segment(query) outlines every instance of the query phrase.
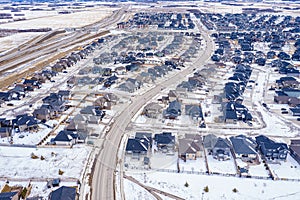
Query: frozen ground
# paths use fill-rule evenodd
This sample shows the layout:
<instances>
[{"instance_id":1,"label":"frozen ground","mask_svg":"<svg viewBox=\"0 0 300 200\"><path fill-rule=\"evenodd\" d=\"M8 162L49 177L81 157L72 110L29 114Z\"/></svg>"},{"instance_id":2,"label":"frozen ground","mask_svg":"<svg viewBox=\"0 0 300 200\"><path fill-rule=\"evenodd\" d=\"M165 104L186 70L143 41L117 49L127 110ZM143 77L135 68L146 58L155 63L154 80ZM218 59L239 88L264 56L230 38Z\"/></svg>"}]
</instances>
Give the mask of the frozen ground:
<instances>
[{"instance_id":1,"label":"frozen ground","mask_svg":"<svg viewBox=\"0 0 300 200\"><path fill-rule=\"evenodd\" d=\"M195 160L188 160L185 162L181 159L179 159L179 163L180 171L182 172L186 171L197 172L205 172L207 171L205 163L205 159L204 157L200 157Z\"/></svg>"},{"instance_id":2,"label":"frozen ground","mask_svg":"<svg viewBox=\"0 0 300 200\"><path fill-rule=\"evenodd\" d=\"M0 38L0 42L1 44L0 48L0 52L5 51L10 49L15 48L26 41L31 39L39 35L41 35L41 33L19 33L17 34L16 34Z\"/></svg>"},{"instance_id":3,"label":"frozen ground","mask_svg":"<svg viewBox=\"0 0 300 200\"><path fill-rule=\"evenodd\" d=\"M155 154L151 156L151 161L150 159L151 164L151 168L158 169L164 169L177 170L177 160L178 156L176 152L174 155L166 155L165 153L157 152L158 153L153 153Z\"/></svg>"},{"instance_id":4,"label":"frozen ground","mask_svg":"<svg viewBox=\"0 0 300 200\"><path fill-rule=\"evenodd\" d=\"M39 126L39 130L36 132L29 132L13 133L12 135L13 144L32 145L36 145L53 129L49 128L44 127L46 126L40 125ZM6 137L7 138L0 138L0 143L8 144L10 139Z\"/></svg>"},{"instance_id":5,"label":"frozen ground","mask_svg":"<svg viewBox=\"0 0 300 200\"><path fill-rule=\"evenodd\" d=\"M85 146L76 146L71 149L61 148L38 148L40 149L32 148L4 147L1 147L0 152L0 177L18 178L22 178L26 179L35 178L80 178L83 169L90 150L90 148ZM31 157L32 153L39 157L36 159L32 159ZM64 171L63 175L58 174L59 169ZM41 156L44 157L44 160L41 159Z\"/></svg>"},{"instance_id":6,"label":"frozen ground","mask_svg":"<svg viewBox=\"0 0 300 200\"><path fill-rule=\"evenodd\" d=\"M288 154L287 160L285 161L278 162L278 164L269 164L269 166L274 175L279 178L283 178L300 179L300 167L298 163Z\"/></svg>"},{"instance_id":7,"label":"frozen ground","mask_svg":"<svg viewBox=\"0 0 300 200\"><path fill-rule=\"evenodd\" d=\"M147 200L155 200L155 199L150 193L140 186L126 179L124 179L124 187L125 191L132 191L130 192L126 192L125 195L125 199L128 200L142 200L140 199Z\"/></svg>"},{"instance_id":8,"label":"frozen ground","mask_svg":"<svg viewBox=\"0 0 300 200\"><path fill-rule=\"evenodd\" d=\"M234 157L230 156L230 159L225 161L219 161L215 159L210 155L207 155L208 166L211 173L212 172L226 174L236 174L236 170L233 158Z\"/></svg>"},{"instance_id":9,"label":"frozen ground","mask_svg":"<svg viewBox=\"0 0 300 200\"><path fill-rule=\"evenodd\" d=\"M55 29L64 28L78 28L99 21L105 17L110 15L114 9L105 7L101 8L99 8L87 11L78 12L69 14L63 15L50 16L46 17L16 22L5 24L0 25L0 28L4 28L17 29L21 27L24 29L29 29L33 27L36 28L51 28Z\"/></svg>"},{"instance_id":10,"label":"frozen ground","mask_svg":"<svg viewBox=\"0 0 300 200\"><path fill-rule=\"evenodd\" d=\"M237 200L255 200L278 199L299 199L300 195L300 182L276 181L262 180L241 178L213 176L199 175L183 174L173 173L173 174L161 172L146 172L146 176L142 173L139 174L135 173L129 173L125 173L132 176L144 184L176 195L187 200L197 200L201 199L208 200L226 199ZM208 186L208 192L204 192L203 188ZM236 194L232 191L235 187L237 190ZM187 181L188 187L183 186ZM133 190L126 191L129 192L133 192Z\"/></svg>"}]
</instances>

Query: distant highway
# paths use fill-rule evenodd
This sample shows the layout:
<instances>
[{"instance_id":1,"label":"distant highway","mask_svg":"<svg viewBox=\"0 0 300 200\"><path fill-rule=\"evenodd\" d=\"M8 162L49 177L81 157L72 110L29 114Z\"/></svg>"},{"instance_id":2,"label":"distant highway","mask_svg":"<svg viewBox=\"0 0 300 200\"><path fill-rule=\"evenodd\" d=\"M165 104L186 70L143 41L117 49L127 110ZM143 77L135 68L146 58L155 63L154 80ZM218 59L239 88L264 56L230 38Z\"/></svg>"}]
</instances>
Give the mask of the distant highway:
<instances>
[{"instance_id":1,"label":"distant highway","mask_svg":"<svg viewBox=\"0 0 300 200\"><path fill-rule=\"evenodd\" d=\"M93 176L92 189L92 200L107 200L116 199L115 197L114 172L116 168L117 164L117 158L118 148L120 144L123 135L124 135L126 127L128 126L132 118L141 108L143 106L163 89L165 88L164 86L171 85L181 80L186 77L193 72L194 66L203 66L207 61L210 57L213 51L213 43L209 36L206 32L201 31L203 36L206 43L206 50L204 50L202 55L198 58L194 64L190 66L185 68L181 71L163 83L164 87L160 84L153 88L148 91L142 95L132 97L132 101L130 105L123 110L116 118L110 129L107 133L103 141L98 141L100 152L96 160L96 164ZM199 30L202 30L200 25L198 23Z\"/></svg>"},{"instance_id":2,"label":"distant highway","mask_svg":"<svg viewBox=\"0 0 300 200\"><path fill-rule=\"evenodd\" d=\"M60 30L56 30L34 39L7 53L0 58L0 74L2 81L1 87L3 88L3 79L5 79L4 74L9 70L11 74L20 72L20 66L24 66L24 69L29 69L34 66L35 63L40 62L40 60L43 56L47 55L47 59L51 58L51 56L60 53L57 51L61 50L62 51L73 48L84 43L87 43L99 36L99 33L103 32L105 27L115 25L124 18L126 7L122 7L122 8L114 12L111 16L93 24L86 26L81 29L74 32L65 33L65 31ZM10 80L6 83L9 84L15 82ZM95 30L99 31L93 33L90 31L95 31ZM9 79L10 79L14 76L10 76Z\"/></svg>"}]
</instances>

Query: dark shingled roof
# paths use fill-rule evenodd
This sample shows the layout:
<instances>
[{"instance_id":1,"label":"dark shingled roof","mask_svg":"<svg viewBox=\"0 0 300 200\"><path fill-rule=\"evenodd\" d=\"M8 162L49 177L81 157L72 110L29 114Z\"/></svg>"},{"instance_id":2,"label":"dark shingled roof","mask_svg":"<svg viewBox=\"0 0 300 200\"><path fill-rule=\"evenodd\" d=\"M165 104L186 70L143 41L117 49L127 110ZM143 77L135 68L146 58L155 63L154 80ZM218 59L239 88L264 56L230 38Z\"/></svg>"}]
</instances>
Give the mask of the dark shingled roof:
<instances>
[{"instance_id":1,"label":"dark shingled roof","mask_svg":"<svg viewBox=\"0 0 300 200\"><path fill-rule=\"evenodd\" d=\"M50 193L49 198L50 196L49 200L75 200L76 198L76 189L74 188L63 186L54 191Z\"/></svg>"}]
</instances>

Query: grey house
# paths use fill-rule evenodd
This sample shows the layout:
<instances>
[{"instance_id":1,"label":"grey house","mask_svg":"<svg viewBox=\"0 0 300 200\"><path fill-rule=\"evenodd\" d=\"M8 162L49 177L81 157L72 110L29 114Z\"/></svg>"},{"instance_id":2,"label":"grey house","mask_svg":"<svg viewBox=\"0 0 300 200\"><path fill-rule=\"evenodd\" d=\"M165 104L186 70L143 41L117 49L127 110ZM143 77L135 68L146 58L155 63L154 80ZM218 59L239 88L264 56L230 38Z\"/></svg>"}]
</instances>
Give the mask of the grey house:
<instances>
[{"instance_id":1,"label":"grey house","mask_svg":"<svg viewBox=\"0 0 300 200\"><path fill-rule=\"evenodd\" d=\"M175 146L175 136L173 136L171 132L164 132L160 134L155 134L154 139L155 142L158 149L158 150L162 150L163 152L167 152L173 150L174 150Z\"/></svg>"},{"instance_id":2,"label":"grey house","mask_svg":"<svg viewBox=\"0 0 300 200\"><path fill-rule=\"evenodd\" d=\"M291 156L300 164L300 140L298 139L294 140L291 140L290 148L289 148Z\"/></svg>"},{"instance_id":3,"label":"grey house","mask_svg":"<svg viewBox=\"0 0 300 200\"><path fill-rule=\"evenodd\" d=\"M179 116L181 115L181 103L177 101L173 101L169 103L169 107L165 110L164 109L164 114L163 114L165 118L170 119L175 119Z\"/></svg>"},{"instance_id":4,"label":"grey house","mask_svg":"<svg viewBox=\"0 0 300 200\"><path fill-rule=\"evenodd\" d=\"M213 149L212 150L213 157L218 160L226 160L230 159L230 151L231 147L229 141L225 139L219 137L215 144Z\"/></svg>"},{"instance_id":5,"label":"grey house","mask_svg":"<svg viewBox=\"0 0 300 200\"><path fill-rule=\"evenodd\" d=\"M157 103L156 103L153 102L148 104L144 107L143 114L146 116L150 118L157 118L159 114L163 113L162 112L162 108L164 108Z\"/></svg>"},{"instance_id":6,"label":"grey house","mask_svg":"<svg viewBox=\"0 0 300 200\"><path fill-rule=\"evenodd\" d=\"M203 120L203 116L202 109L200 105L186 105L185 108L185 114L191 117L192 119L197 120Z\"/></svg>"},{"instance_id":7,"label":"grey house","mask_svg":"<svg viewBox=\"0 0 300 200\"><path fill-rule=\"evenodd\" d=\"M43 120L47 121L51 119L51 113L49 109L47 108L37 108L39 109L35 109L33 113L33 115L36 119Z\"/></svg>"},{"instance_id":8,"label":"grey house","mask_svg":"<svg viewBox=\"0 0 300 200\"><path fill-rule=\"evenodd\" d=\"M78 196L76 192L76 188L63 186L57 189L58 190L53 191L49 194L49 198L47 199L52 200L78 200Z\"/></svg>"},{"instance_id":9,"label":"grey house","mask_svg":"<svg viewBox=\"0 0 300 200\"><path fill-rule=\"evenodd\" d=\"M208 154L211 155L213 151L213 149L216 143L218 138L213 134L208 134L210 135L205 135L203 138L203 144L205 149L207 149Z\"/></svg>"},{"instance_id":10,"label":"grey house","mask_svg":"<svg viewBox=\"0 0 300 200\"><path fill-rule=\"evenodd\" d=\"M257 159L258 157L257 153L255 149L257 144L256 143L252 138L249 138L243 135L239 135L239 136L230 137L230 141L231 141L233 147L233 151L237 159L238 158L239 158L244 161L253 161Z\"/></svg>"},{"instance_id":11,"label":"grey house","mask_svg":"<svg viewBox=\"0 0 300 200\"><path fill-rule=\"evenodd\" d=\"M125 81L127 82L120 84L122 85L119 85L118 89L122 91L128 92L131 93L135 92L137 88L135 84L129 81Z\"/></svg>"},{"instance_id":12,"label":"grey house","mask_svg":"<svg viewBox=\"0 0 300 200\"><path fill-rule=\"evenodd\" d=\"M288 148L286 144L284 143L282 143L276 142L263 135L260 135L255 138L258 145L258 148L261 152L265 158L272 160L277 159L282 160L286 160L288 152Z\"/></svg>"},{"instance_id":13,"label":"grey house","mask_svg":"<svg viewBox=\"0 0 300 200\"><path fill-rule=\"evenodd\" d=\"M204 135L203 142L204 148L207 150L208 154L213 156L215 159L222 160L226 160L230 159L230 152L231 146L229 141L225 139L216 137L214 134L210 134L205 136Z\"/></svg>"}]
</instances>

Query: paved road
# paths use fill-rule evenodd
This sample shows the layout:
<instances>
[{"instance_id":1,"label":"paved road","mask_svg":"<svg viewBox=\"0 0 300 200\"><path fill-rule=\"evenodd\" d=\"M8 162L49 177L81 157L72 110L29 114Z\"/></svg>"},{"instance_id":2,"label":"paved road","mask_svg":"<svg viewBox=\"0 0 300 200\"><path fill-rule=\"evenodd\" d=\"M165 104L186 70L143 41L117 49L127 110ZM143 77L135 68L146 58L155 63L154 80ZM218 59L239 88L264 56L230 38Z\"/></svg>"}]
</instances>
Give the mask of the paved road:
<instances>
[{"instance_id":1,"label":"paved road","mask_svg":"<svg viewBox=\"0 0 300 200\"><path fill-rule=\"evenodd\" d=\"M100 148L100 152L97 158L96 163L95 170L93 175L92 190L92 200L107 200L116 199L115 197L114 172L116 168L117 162L117 157L118 149L121 140L126 128L130 122L132 117L139 111L141 107L147 103L150 100L165 87L173 84L187 77L188 74L192 73L194 68L197 66L203 66L210 57L213 50L213 43L207 34L208 33L203 32L202 34L206 43L206 49L200 57L196 61L193 65L185 68L179 73L175 75L166 81L162 84L158 85L142 95L143 96L136 96L132 98L132 103L121 112L119 116L115 118L115 122L112 124L111 128L107 133L104 140L99 141L96 145ZM197 27L200 27L199 23Z\"/></svg>"}]
</instances>

